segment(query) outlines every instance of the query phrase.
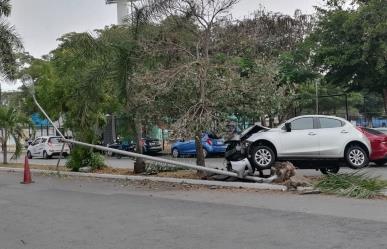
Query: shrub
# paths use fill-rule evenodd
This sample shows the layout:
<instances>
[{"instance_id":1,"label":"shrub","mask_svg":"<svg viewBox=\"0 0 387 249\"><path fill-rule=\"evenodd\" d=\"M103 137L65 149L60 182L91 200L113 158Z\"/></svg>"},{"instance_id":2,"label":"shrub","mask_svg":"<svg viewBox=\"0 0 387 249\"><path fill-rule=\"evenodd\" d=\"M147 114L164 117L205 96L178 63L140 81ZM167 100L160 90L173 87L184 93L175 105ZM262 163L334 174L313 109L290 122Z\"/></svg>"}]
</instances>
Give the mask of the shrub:
<instances>
[{"instance_id":1,"label":"shrub","mask_svg":"<svg viewBox=\"0 0 387 249\"><path fill-rule=\"evenodd\" d=\"M70 168L73 171L79 171L79 168L90 166L93 169L91 170L100 169L106 166L104 162L104 158L101 154L90 151L90 149L82 147L78 147L76 146L72 151L68 160L66 163L66 167Z\"/></svg>"},{"instance_id":2,"label":"shrub","mask_svg":"<svg viewBox=\"0 0 387 249\"><path fill-rule=\"evenodd\" d=\"M387 181L380 179L380 177L370 177L365 172L356 171L352 173L330 174L325 176L315 184L315 188L317 188L322 192L335 194L343 196L358 198L371 198L382 193L387 187Z\"/></svg>"}]
</instances>

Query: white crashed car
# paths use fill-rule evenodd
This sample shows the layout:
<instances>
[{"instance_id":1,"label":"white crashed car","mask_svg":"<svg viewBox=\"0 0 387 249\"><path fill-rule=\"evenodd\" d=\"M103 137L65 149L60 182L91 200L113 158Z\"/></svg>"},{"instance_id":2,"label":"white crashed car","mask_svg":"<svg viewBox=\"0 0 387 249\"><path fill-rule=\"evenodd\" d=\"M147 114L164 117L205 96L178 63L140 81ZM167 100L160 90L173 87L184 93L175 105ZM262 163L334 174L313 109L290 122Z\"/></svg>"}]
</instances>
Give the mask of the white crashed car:
<instances>
[{"instance_id":1,"label":"white crashed car","mask_svg":"<svg viewBox=\"0 0 387 249\"><path fill-rule=\"evenodd\" d=\"M27 153L28 158L30 159L34 157L42 157L46 159L48 159L52 157L53 156L59 156L63 146L63 142L61 141L61 137L53 136L43 136L37 138L28 146ZM66 145L65 143L62 156L68 156L70 153L70 148L67 143Z\"/></svg>"},{"instance_id":2,"label":"white crashed car","mask_svg":"<svg viewBox=\"0 0 387 249\"><path fill-rule=\"evenodd\" d=\"M246 151L247 156L254 167L258 170L269 169L274 162L278 160L300 161L314 165L313 167L320 170L324 173L317 161L332 161L336 162L341 161L345 162L351 168L358 169L368 165L371 152L370 142L364 134L348 121L339 117L319 115L307 115L293 118L280 125L276 128L270 129L264 128L249 137L243 145ZM323 163L323 165L334 165L334 163ZM339 167L335 167L332 171L338 171Z\"/></svg>"}]
</instances>

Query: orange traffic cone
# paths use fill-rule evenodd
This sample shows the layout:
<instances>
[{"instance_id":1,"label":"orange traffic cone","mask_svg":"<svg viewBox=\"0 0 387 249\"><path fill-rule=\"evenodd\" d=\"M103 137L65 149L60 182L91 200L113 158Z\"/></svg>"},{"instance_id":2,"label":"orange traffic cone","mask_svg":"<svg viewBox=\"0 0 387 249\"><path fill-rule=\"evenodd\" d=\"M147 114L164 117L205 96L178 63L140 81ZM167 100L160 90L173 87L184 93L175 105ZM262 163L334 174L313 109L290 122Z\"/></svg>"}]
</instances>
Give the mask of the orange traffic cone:
<instances>
[{"instance_id":1,"label":"orange traffic cone","mask_svg":"<svg viewBox=\"0 0 387 249\"><path fill-rule=\"evenodd\" d=\"M28 158L29 157L25 156L24 167L24 178L23 182L20 183L24 184L28 184L33 183L32 179L31 178L31 174L29 166Z\"/></svg>"}]
</instances>

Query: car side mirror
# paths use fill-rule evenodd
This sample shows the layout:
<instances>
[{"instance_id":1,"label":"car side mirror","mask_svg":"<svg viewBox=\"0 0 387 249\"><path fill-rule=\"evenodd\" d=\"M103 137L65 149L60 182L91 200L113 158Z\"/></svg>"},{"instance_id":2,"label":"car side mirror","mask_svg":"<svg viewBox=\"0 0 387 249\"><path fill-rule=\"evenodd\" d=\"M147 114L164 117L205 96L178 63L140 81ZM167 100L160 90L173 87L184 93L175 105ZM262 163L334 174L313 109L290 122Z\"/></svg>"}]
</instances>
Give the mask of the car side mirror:
<instances>
[{"instance_id":1,"label":"car side mirror","mask_svg":"<svg viewBox=\"0 0 387 249\"><path fill-rule=\"evenodd\" d=\"M291 132L291 123L285 123L285 128L286 132Z\"/></svg>"}]
</instances>

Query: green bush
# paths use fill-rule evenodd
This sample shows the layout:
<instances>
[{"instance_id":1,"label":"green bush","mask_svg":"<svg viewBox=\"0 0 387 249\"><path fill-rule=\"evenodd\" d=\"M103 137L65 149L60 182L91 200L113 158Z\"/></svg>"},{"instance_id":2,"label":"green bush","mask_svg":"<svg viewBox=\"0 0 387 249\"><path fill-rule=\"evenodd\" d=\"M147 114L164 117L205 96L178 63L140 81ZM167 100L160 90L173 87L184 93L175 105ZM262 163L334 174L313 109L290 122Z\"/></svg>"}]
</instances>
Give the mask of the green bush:
<instances>
[{"instance_id":1,"label":"green bush","mask_svg":"<svg viewBox=\"0 0 387 249\"><path fill-rule=\"evenodd\" d=\"M356 171L352 173L330 174L325 176L315 184L315 188L316 188L323 192L328 193L344 196L358 198L371 198L382 193L387 187L387 181L383 180L378 177L370 177L365 172Z\"/></svg>"},{"instance_id":2,"label":"green bush","mask_svg":"<svg viewBox=\"0 0 387 249\"><path fill-rule=\"evenodd\" d=\"M91 170L100 169L106 166L104 161L104 157L100 154L99 153L91 152L90 149L82 147L75 147L72 151L68 160L66 163L66 167L70 168L73 171L79 171L80 168L89 166L93 169Z\"/></svg>"}]
</instances>

